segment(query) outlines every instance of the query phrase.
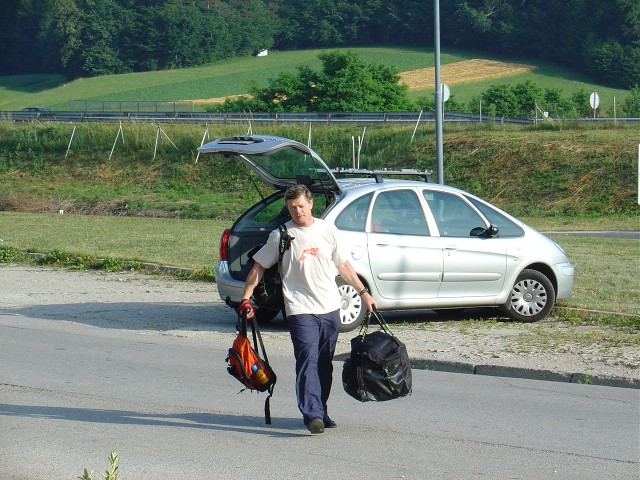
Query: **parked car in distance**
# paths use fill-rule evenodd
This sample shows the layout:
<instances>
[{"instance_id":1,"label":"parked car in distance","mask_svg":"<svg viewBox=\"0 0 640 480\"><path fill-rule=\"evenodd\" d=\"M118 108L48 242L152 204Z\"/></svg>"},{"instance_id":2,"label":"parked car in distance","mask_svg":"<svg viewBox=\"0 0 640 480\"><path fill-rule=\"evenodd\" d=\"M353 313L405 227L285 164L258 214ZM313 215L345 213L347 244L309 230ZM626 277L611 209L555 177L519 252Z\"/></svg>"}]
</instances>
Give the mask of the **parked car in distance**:
<instances>
[{"instance_id":1,"label":"parked car in distance","mask_svg":"<svg viewBox=\"0 0 640 480\"><path fill-rule=\"evenodd\" d=\"M23 112L51 112L51 109L47 107L27 107L22 109Z\"/></svg>"},{"instance_id":2,"label":"parked car in distance","mask_svg":"<svg viewBox=\"0 0 640 480\"><path fill-rule=\"evenodd\" d=\"M281 137L255 135L221 138L199 147L201 153L222 155L239 161L248 167L273 190L272 194L249 208L222 235L216 272L216 281L220 297L235 309L241 300L245 281L252 264L252 254L265 243L270 232L290 218L282 196L288 185L299 183L307 185L314 195L314 215L335 224L350 255L349 259L362 281L377 301L379 310L440 309L482 307L496 307L513 320L524 322L538 321L548 315L557 300L567 298L573 289L574 268L560 246L542 234L489 203L469 193L453 187L416 180L400 179L410 175L426 177L425 173L412 170L393 171L331 170L316 152L299 142ZM358 293L340 278L336 273L336 282L342 298L341 331L349 331L360 325L366 313ZM261 321L269 321L279 313L279 308L256 308L256 314Z\"/></svg>"}]
</instances>

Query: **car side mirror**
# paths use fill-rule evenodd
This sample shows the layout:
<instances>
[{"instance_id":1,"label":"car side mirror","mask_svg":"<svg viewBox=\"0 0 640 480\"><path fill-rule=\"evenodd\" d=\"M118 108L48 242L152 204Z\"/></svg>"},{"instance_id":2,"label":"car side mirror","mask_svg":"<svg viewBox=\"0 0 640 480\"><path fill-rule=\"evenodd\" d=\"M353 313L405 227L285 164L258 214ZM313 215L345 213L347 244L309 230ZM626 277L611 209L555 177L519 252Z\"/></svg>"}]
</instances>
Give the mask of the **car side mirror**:
<instances>
[{"instance_id":1,"label":"car side mirror","mask_svg":"<svg viewBox=\"0 0 640 480\"><path fill-rule=\"evenodd\" d=\"M492 238L498 235L499 231L498 227L490 224L489 228L479 227L474 227L470 232L470 236L484 238Z\"/></svg>"}]
</instances>

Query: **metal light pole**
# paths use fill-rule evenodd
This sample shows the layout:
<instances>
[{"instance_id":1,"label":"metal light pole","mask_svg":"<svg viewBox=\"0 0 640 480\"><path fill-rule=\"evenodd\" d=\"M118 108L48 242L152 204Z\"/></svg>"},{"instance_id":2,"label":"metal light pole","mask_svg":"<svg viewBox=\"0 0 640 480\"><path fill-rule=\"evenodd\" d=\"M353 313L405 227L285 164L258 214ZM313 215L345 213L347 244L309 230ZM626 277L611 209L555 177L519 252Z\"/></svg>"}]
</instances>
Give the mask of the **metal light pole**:
<instances>
[{"instance_id":1,"label":"metal light pole","mask_svg":"<svg viewBox=\"0 0 640 480\"><path fill-rule=\"evenodd\" d=\"M436 149L437 179L439 184L444 184L443 159L443 117L442 112L443 108L442 95L442 85L440 77L440 30L439 7L439 0L434 0L434 39L435 61L435 97Z\"/></svg>"}]
</instances>

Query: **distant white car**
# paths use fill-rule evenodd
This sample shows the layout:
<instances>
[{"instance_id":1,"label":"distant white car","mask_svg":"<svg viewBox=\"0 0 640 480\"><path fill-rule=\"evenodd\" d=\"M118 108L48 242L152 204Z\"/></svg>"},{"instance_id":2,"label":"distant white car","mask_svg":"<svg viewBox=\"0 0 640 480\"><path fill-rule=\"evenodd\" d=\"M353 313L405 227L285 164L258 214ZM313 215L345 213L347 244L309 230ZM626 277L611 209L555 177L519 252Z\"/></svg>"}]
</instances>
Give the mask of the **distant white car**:
<instances>
[{"instance_id":1,"label":"distant white car","mask_svg":"<svg viewBox=\"0 0 640 480\"><path fill-rule=\"evenodd\" d=\"M245 281L252 264L251 256L266 240L270 232L290 218L282 196L288 185L299 183L307 185L314 195L314 214L335 224L350 254L350 262L377 302L380 310L437 309L496 306L515 321L530 322L540 320L550 312L556 300L567 298L573 289L574 268L560 246L545 236L494 206L467 192L448 186L413 180L389 179L386 171L332 171L314 151L299 142L281 137L255 135L217 139L198 148L203 153L219 154L237 159L252 169L275 192L246 210L222 236L216 278L219 294L228 305L235 308L241 299ZM359 326L366 312L356 291L337 275L336 284L342 296L341 331L349 331ZM277 315L281 308L257 308L256 313L260 321L269 321Z\"/></svg>"}]
</instances>

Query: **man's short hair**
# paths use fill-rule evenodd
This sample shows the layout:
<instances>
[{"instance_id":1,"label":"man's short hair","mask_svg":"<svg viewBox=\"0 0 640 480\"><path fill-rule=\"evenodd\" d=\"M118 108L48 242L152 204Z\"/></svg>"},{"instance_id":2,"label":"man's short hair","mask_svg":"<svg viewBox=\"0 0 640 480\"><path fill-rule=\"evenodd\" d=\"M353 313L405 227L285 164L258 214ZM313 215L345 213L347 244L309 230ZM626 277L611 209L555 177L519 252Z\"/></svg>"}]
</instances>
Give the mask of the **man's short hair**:
<instances>
[{"instance_id":1,"label":"man's short hair","mask_svg":"<svg viewBox=\"0 0 640 480\"><path fill-rule=\"evenodd\" d=\"M287 189L284 196L285 202L299 198L300 196L304 196L310 203L313 199L312 195L309 189L305 185L297 184L289 187Z\"/></svg>"}]
</instances>

